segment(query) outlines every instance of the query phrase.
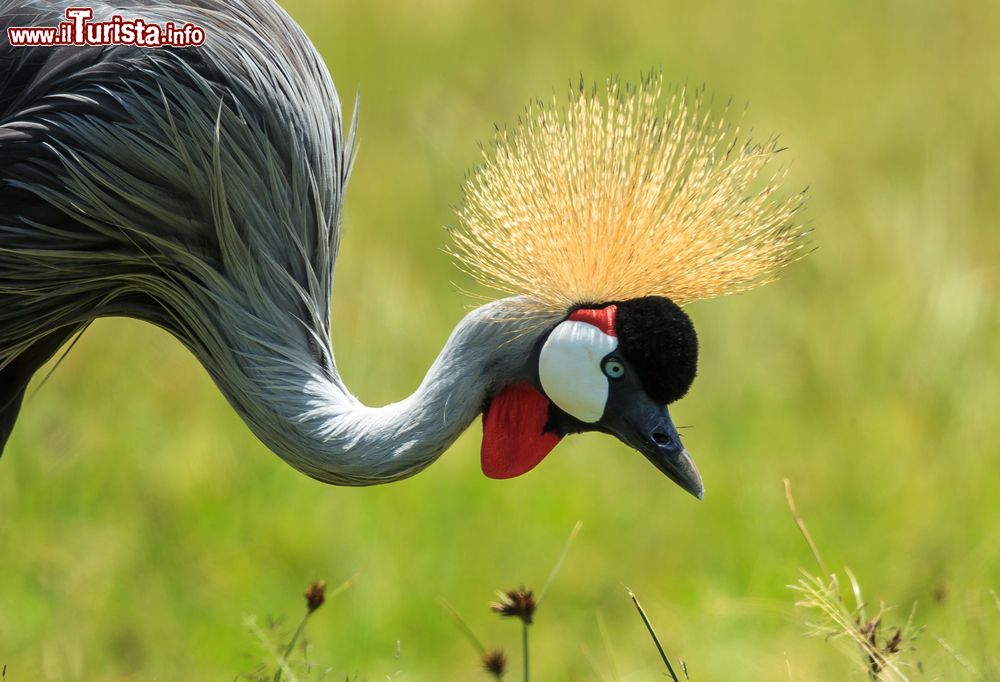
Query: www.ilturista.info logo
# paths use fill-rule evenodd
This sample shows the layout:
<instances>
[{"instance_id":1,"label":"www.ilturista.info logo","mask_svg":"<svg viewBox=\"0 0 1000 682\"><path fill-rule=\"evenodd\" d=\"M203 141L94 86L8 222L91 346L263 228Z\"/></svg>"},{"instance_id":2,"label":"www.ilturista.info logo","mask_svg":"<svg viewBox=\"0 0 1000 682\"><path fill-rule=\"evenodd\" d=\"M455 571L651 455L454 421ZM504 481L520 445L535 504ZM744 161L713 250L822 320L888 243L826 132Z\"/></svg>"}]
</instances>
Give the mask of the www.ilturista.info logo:
<instances>
[{"instance_id":1,"label":"www.ilturista.info logo","mask_svg":"<svg viewBox=\"0 0 1000 682\"><path fill-rule=\"evenodd\" d=\"M93 9L84 7L65 9L66 20L56 26L8 27L7 32L11 46L69 46L130 45L149 48L170 47L195 47L205 43L206 34L204 28L190 23L178 24L169 21L162 24L148 22L138 18L128 19L116 14L106 21L93 22Z\"/></svg>"}]
</instances>

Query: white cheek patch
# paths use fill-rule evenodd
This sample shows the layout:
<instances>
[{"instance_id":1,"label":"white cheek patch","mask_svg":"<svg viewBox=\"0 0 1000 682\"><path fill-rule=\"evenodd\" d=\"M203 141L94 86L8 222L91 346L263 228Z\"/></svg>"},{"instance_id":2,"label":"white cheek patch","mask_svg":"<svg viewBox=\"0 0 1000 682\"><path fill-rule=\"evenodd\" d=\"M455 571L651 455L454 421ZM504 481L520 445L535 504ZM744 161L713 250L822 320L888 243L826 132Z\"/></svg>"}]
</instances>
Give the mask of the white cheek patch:
<instances>
[{"instance_id":1,"label":"white cheek patch","mask_svg":"<svg viewBox=\"0 0 1000 682\"><path fill-rule=\"evenodd\" d=\"M601 360L609 353L616 349L618 344L617 338L606 334L593 325L585 322L568 320L561 323L550 333L541 350L538 364L540 382L545 393L559 408L582 422L591 423L597 422L603 414L607 401L609 389L608 380L601 369Z\"/></svg>"}]
</instances>

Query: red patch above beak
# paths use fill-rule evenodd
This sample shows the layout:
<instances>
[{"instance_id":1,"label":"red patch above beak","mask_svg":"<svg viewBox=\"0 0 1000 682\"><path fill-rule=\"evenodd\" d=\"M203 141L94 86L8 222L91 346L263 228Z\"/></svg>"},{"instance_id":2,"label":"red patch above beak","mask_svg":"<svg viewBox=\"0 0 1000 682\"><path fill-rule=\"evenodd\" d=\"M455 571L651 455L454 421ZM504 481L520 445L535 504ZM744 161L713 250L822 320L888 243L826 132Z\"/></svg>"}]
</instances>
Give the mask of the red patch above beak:
<instances>
[{"instance_id":1,"label":"red patch above beak","mask_svg":"<svg viewBox=\"0 0 1000 682\"><path fill-rule=\"evenodd\" d=\"M484 475L496 479L512 478L525 473L535 467L556 445L562 437L543 431L548 418L549 400L528 383L518 383L505 388L495 396L483 414L483 438L481 452L481 464Z\"/></svg>"},{"instance_id":2,"label":"red patch above beak","mask_svg":"<svg viewBox=\"0 0 1000 682\"><path fill-rule=\"evenodd\" d=\"M575 311L566 319L570 320L586 322L596 327L609 336L617 336L616 328L617 308L617 304L611 304L603 308L598 309L582 308Z\"/></svg>"}]
</instances>

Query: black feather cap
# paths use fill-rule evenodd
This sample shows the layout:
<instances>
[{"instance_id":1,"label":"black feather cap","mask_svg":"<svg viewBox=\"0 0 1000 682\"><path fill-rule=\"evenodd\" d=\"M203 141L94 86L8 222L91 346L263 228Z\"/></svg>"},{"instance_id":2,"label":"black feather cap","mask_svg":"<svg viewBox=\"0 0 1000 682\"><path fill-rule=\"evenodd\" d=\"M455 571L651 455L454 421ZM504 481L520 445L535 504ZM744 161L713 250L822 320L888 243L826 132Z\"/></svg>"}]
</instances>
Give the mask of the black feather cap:
<instances>
[{"instance_id":1,"label":"black feather cap","mask_svg":"<svg viewBox=\"0 0 1000 682\"><path fill-rule=\"evenodd\" d=\"M663 297L644 297L617 303L616 327L620 352L636 372L645 391L656 402L669 404L683 397L689 389L697 373L698 341L694 326L688 315L675 302Z\"/></svg>"}]
</instances>

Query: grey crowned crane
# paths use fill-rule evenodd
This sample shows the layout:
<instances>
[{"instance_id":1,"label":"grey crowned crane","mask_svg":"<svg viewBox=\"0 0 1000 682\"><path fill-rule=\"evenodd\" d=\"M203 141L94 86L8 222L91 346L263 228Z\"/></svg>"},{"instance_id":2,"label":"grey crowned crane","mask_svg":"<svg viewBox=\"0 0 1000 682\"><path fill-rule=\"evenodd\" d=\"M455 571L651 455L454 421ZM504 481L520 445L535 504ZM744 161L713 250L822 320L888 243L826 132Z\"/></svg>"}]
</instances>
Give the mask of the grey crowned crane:
<instances>
[{"instance_id":1,"label":"grey crowned crane","mask_svg":"<svg viewBox=\"0 0 1000 682\"><path fill-rule=\"evenodd\" d=\"M383 408L363 405L343 384L331 348L330 308L344 194L354 156L353 123L345 133L340 103L326 66L302 30L272 0L135 0L118 4L96 0L92 22L131 12L149 22L190 22L205 29L202 47L148 49L131 45L31 47L0 46L0 450L10 437L29 380L58 350L96 318L127 315L168 330L199 359L234 409L261 441L300 472L335 485L371 485L410 477L437 459L479 414L483 414L482 468L489 477L508 478L530 471L566 434L601 430L632 446L684 489L700 498L703 485L666 408L685 394L695 377L698 345L694 327L681 306L695 300L740 291L765 281L802 252L802 231L794 219L801 197L779 198L777 176L759 180L777 150L774 142L750 143L682 91L667 95L657 74L631 86L612 81L603 89L572 88L568 100L530 106L518 125L500 131L466 184L452 251L459 266L508 296L479 307L462 318L415 393ZM72 1L0 0L2 27L57 25Z\"/></svg>"}]
</instances>

